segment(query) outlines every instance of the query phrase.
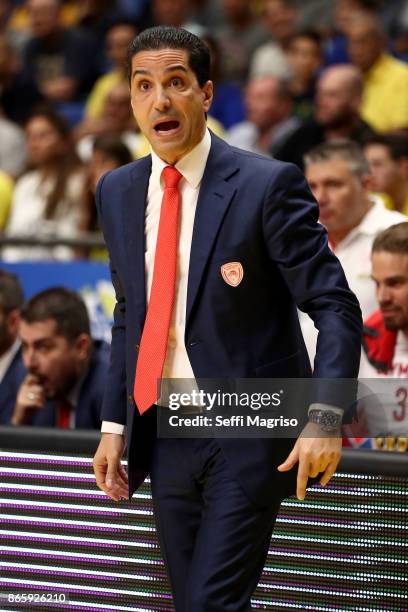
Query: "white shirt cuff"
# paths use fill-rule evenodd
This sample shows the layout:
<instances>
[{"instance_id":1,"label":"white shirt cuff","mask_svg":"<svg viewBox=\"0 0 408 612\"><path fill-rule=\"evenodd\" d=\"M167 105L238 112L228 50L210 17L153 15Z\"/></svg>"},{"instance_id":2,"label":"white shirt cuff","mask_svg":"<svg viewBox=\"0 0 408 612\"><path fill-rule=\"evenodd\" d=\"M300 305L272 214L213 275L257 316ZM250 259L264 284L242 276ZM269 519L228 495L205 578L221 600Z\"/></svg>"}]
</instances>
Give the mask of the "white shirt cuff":
<instances>
[{"instance_id":1,"label":"white shirt cuff","mask_svg":"<svg viewBox=\"0 0 408 612\"><path fill-rule=\"evenodd\" d=\"M126 429L125 425L120 424L115 422L103 421L102 424L101 429L101 433L112 433L121 435L125 435L125 431Z\"/></svg>"},{"instance_id":2,"label":"white shirt cuff","mask_svg":"<svg viewBox=\"0 0 408 612\"><path fill-rule=\"evenodd\" d=\"M341 408L336 406L326 404L318 403L315 403L311 404L308 410L308 414L309 414L311 410L319 410L330 411L340 415L341 416L343 416L344 412L345 411Z\"/></svg>"}]
</instances>

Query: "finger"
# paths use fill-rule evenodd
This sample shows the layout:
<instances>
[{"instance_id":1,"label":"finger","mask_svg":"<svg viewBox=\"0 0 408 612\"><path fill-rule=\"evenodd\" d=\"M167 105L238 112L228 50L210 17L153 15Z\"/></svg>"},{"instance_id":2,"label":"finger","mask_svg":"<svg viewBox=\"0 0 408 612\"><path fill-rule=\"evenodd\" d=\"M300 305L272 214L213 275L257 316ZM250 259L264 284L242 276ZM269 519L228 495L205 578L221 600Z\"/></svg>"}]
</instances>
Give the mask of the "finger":
<instances>
[{"instance_id":1,"label":"finger","mask_svg":"<svg viewBox=\"0 0 408 612\"><path fill-rule=\"evenodd\" d=\"M294 447L288 456L283 463L276 468L280 471L284 471L289 470L297 463L299 457L298 456L298 449L297 442Z\"/></svg>"},{"instance_id":2,"label":"finger","mask_svg":"<svg viewBox=\"0 0 408 612\"><path fill-rule=\"evenodd\" d=\"M334 461L330 463L329 463L322 477L319 482L323 486L327 485L327 484L330 480L334 474L337 468L338 462L339 461Z\"/></svg>"},{"instance_id":3,"label":"finger","mask_svg":"<svg viewBox=\"0 0 408 612\"><path fill-rule=\"evenodd\" d=\"M305 497L310 468L310 463L308 459L304 458L300 458L299 463L297 478L297 486L296 495L299 500L303 500Z\"/></svg>"},{"instance_id":4,"label":"finger","mask_svg":"<svg viewBox=\"0 0 408 612\"><path fill-rule=\"evenodd\" d=\"M119 473L121 477L126 484L128 484L128 475L124 467L120 463L119 469Z\"/></svg>"},{"instance_id":5,"label":"finger","mask_svg":"<svg viewBox=\"0 0 408 612\"><path fill-rule=\"evenodd\" d=\"M319 463L315 463L310 466L309 476L313 478L314 477L318 476L318 474L325 471L326 467L327 466L320 462Z\"/></svg>"}]
</instances>

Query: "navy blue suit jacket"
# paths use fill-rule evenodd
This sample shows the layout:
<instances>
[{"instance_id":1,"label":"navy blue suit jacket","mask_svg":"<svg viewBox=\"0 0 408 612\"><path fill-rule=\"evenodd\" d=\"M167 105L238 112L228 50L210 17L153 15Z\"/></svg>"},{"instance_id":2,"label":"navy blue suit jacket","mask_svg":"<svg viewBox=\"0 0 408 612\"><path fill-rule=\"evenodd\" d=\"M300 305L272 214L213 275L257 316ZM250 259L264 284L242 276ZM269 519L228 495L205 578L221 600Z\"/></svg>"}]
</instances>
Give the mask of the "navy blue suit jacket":
<instances>
[{"instance_id":1,"label":"navy blue suit jacket","mask_svg":"<svg viewBox=\"0 0 408 612\"><path fill-rule=\"evenodd\" d=\"M358 301L349 289L339 262L329 249L326 232L318 222L318 208L302 174L295 166L269 159L233 148L212 134L212 144L200 189L195 218L190 259L186 316L185 345L196 378L311 377L311 370L297 317L297 306L312 317L320 333L313 376L326 378L345 378L358 376L362 323ZM140 417L132 397L137 356L146 313L145 264L145 209L152 157L148 156L105 175L98 185L96 199L100 221L110 253L112 278L117 297L111 351L111 361L101 419L127 424L127 445L130 493L140 484L148 470L150 444L144 428L144 417ZM220 443L231 468L250 498L260 504L278 493L283 497L293 492L296 472L278 473L276 468L292 447L294 441L266 439L221 439ZM244 270L243 281L236 287L229 286L221 277L220 266L228 262L241 262Z\"/></svg>"},{"instance_id":2,"label":"navy blue suit jacket","mask_svg":"<svg viewBox=\"0 0 408 612\"><path fill-rule=\"evenodd\" d=\"M19 388L26 374L26 371L22 360L21 347L16 354L0 384L0 425L5 425L9 424L13 413Z\"/></svg>"},{"instance_id":3,"label":"navy blue suit jacket","mask_svg":"<svg viewBox=\"0 0 408 612\"><path fill-rule=\"evenodd\" d=\"M100 429L101 423L101 419L100 415L109 364L109 345L101 341L95 341L92 355L88 371L81 385L79 392L78 401L75 412L75 429ZM56 402L52 400L48 400L44 408L35 412L31 425L43 427L53 427L57 425L57 417Z\"/></svg>"}]
</instances>

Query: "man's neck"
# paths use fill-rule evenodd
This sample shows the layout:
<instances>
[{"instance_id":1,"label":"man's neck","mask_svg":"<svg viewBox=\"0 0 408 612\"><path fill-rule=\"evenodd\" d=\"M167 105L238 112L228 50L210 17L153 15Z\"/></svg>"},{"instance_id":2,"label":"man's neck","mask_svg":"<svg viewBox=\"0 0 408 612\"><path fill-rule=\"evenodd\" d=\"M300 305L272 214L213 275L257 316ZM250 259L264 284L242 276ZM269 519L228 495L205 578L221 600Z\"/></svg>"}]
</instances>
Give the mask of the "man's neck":
<instances>
[{"instance_id":1,"label":"man's neck","mask_svg":"<svg viewBox=\"0 0 408 612\"><path fill-rule=\"evenodd\" d=\"M351 136L358 126L360 120L358 116L356 116L347 119L343 122L336 125L326 126L324 130L325 138L328 141L337 139L342 138L347 138Z\"/></svg>"},{"instance_id":2,"label":"man's neck","mask_svg":"<svg viewBox=\"0 0 408 612\"><path fill-rule=\"evenodd\" d=\"M366 207L362 216L350 227L335 231L328 232L329 237L329 241L333 249L335 249L337 245L345 239L351 232L353 230L360 225L366 215L373 206L373 202L367 199Z\"/></svg>"},{"instance_id":3,"label":"man's neck","mask_svg":"<svg viewBox=\"0 0 408 612\"><path fill-rule=\"evenodd\" d=\"M389 194L396 210L403 213L408 196L408 182L402 179L400 180L394 181L389 190Z\"/></svg>"}]
</instances>

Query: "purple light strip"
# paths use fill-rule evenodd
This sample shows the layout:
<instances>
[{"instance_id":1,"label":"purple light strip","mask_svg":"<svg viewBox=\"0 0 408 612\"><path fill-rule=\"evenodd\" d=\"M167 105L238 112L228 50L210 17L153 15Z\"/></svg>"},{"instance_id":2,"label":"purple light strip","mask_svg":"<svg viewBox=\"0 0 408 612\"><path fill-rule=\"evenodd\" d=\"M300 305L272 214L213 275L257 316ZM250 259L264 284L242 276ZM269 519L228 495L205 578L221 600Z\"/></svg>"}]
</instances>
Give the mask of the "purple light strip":
<instances>
[{"instance_id":1,"label":"purple light strip","mask_svg":"<svg viewBox=\"0 0 408 612\"><path fill-rule=\"evenodd\" d=\"M54 523L51 521L27 521L27 517L22 517L22 519L3 519L4 523L20 525L24 525L25 529L29 526L46 527L51 527L59 529L68 529L87 530L114 533L124 535L120 533L121 524L116 528L105 526L77 525L73 525L67 524L63 525L60 523ZM143 529L143 530L152 532L156 529L152 527L147 527ZM131 534L134 536L137 534ZM127 535L131 535L130 533Z\"/></svg>"},{"instance_id":2,"label":"purple light strip","mask_svg":"<svg viewBox=\"0 0 408 612\"><path fill-rule=\"evenodd\" d=\"M64 509L45 506L18 504L6 502L7 503L2 503L3 508L9 508L20 509L24 510L27 509L40 511L57 512L69 513L84 514L82 515L91 513L93 515L97 514L101 516L111 517L115 517L122 520L122 518L120 514L116 512L106 512L92 508L88 509L76 509L74 508L70 509L69 505L62 508ZM141 515L136 515L139 517Z\"/></svg>"},{"instance_id":3,"label":"purple light strip","mask_svg":"<svg viewBox=\"0 0 408 612\"><path fill-rule=\"evenodd\" d=\"M12 539L16 541L26 541L36 543L41 542L46 542L56 544L67 544L71 546L75 545L78 546L82 546L112 549L112 543L103 543L95 539L95 542L86 542L79 540L69 540L62 538L40 538L32 536L19 535L19 536L14 535L12 536L6 535L0 532L0 539ZM127 550L126 544L122 544L119 540L116 545L115 542L115 549L117 548Z\"/></svg>"}]
</instances>

